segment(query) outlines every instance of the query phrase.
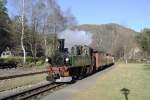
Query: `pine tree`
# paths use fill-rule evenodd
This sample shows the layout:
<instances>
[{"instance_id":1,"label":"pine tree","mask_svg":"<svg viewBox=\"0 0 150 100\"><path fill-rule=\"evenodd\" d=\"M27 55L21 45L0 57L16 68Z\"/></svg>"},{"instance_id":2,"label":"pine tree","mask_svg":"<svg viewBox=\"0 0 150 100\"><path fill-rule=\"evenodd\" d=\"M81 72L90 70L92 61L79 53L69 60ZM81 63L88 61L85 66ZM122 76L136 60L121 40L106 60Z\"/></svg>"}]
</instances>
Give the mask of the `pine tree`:
<instances>
[{"instance_id":1,"label":"pine tree","mask_svg":"<svg viewBox=\"0 0 150 100\"><path fill-rule=\"evenodd\" d=\"M149 55L150 53L150 29L144 29L144 30L141 35L141 43L143 50L147 52Z\"/></svg>"},{"instance_id":2,"label":"pine tree","mask_svg":"<svg viewBox=\"0 0 150 100\"><path fill-rule=\"evenodd\" d=\"M10 45L9 43L10 43L9 39L10 40L9 28L9 25L8 25L10 21L9 17L7 13L7 8L5 7L6 3L6 1L2 0L0 2L0 55L4 49L5 50L6 47Z\"/></svg>"}]
</instances>

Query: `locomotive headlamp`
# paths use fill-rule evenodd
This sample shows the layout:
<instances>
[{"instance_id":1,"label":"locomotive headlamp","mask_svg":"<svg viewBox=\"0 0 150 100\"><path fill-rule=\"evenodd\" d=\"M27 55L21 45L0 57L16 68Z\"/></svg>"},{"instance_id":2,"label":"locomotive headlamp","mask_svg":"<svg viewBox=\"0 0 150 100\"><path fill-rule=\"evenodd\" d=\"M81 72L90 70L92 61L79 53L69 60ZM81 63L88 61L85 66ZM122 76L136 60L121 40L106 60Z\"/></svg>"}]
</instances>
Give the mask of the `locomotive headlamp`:
<instances>
[{"instance_id":1,"label":"locomotive headlamp","mask_svg":"<svg viewBox=\"0 0 150 100\"><path fill-rule=\"evenodd\" d=\"M68 56L65 60L67 63L69 60Z\"/></svg>"},{"instance_id":2,"label":"locomotive headlamp","mask_svg":"<svg viewBox=\"0 0 150 100\"><path fill-rule=\"evenodd\" d=\"M47 57L45 61L48 62L48 58Z\"/></svg>"}]
</instances>

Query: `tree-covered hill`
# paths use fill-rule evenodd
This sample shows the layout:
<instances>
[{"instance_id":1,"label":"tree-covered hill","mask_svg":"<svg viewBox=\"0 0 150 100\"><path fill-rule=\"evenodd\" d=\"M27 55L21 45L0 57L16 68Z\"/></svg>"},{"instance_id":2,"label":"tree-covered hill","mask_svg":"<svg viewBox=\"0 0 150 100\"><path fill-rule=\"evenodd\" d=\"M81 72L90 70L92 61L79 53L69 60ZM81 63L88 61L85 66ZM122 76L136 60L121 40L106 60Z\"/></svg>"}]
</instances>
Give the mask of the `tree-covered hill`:
<instances>
[{"instance_id":1,"label":"tree-covered hill","mask_svg":"<svg viewBox=\"0 0 150 100\"><path fill-rule=\"evenodd\" d=\"M103 25L89 24L80 25L76 27L74 27L80 30L84 30L89 32L93 34L93 41L91 45L93 47L97 49L111 53L118 56L130 56L132 55L128 53L135 50L133 49L137 47L137 43L136 42L135 37L138 33L137 32L133 30L117 24L111 23L109 24L101 24Z\"/></svg>"}]
</instances>

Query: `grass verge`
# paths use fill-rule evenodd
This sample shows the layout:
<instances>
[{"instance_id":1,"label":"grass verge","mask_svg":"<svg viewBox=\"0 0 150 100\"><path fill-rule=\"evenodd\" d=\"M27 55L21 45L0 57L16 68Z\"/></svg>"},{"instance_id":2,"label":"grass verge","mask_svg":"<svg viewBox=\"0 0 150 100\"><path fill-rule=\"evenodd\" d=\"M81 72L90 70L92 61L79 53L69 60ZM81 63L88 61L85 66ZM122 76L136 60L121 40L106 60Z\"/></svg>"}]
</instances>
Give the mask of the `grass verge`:
<instances>
[{"instance_id":1,"label":"grass verge","mask_svg":"<svg viewBox=\"0 0 150 100\"><path fill-rule=\"evenodd\" d=\"M74 100L125 100L125 98L123 94L122 94L120 90L123 88L127 88L130 92L128 95L128 100L150 100L150 66L148 65L146 66L142 64L117 64L114 69L108 73L101 76L97 79L96 84L88 89L81 91L73 96L71 99Z\"/></svg>"}]
</instances>

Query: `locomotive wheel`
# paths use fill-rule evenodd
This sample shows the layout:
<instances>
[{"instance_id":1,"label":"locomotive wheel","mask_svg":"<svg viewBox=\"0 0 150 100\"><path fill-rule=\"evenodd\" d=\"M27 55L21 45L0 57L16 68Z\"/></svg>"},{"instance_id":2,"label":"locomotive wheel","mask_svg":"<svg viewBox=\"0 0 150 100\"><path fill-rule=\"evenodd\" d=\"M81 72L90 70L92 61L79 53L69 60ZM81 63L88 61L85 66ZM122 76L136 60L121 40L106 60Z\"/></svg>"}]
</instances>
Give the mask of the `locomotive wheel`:
<instances>
[{"instance_id":1,"label":"locomotive wheel","mask_svg":"<svg viewBox=\"0 0 150 100\"><path fill-rule=\"evenodd\" d=\"M86 74L89 75L90 73L90 67L87 67L87 69Z\"/></svg>"},{"instance_id":2,"label":"locomotive wheel","mask_svg":"<svg viewBox=\"0 0 150 100\"><path fill-rule=\"evenodd\" d=\"M53 82L55 81L53 75L49 75L51 76L47 76L46 79L47 80Z\"/></svg>"},{"instance_id":3,"label":"locomotive wheel","mask_svg":"<svg viewBox=\"0 0 150 100\"><path fill-rule=\"evenodd\" d=\"M82 67L79 75L79 80L83 79L87 74L86 75L87 70L87 67Z\"/></svg>"}]
</instances>

